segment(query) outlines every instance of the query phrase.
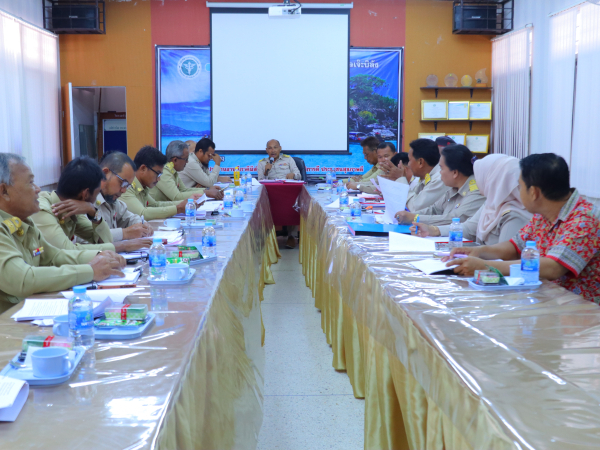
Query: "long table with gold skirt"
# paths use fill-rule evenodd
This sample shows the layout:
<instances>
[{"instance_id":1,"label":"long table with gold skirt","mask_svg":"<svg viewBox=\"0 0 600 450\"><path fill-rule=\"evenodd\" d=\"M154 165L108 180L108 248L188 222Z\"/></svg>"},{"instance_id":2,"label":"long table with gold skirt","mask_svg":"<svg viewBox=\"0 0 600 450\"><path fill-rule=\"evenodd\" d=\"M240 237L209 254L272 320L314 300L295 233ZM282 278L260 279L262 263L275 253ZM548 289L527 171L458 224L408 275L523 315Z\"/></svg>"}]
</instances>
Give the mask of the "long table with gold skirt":
<instances>
[{"instance_id":1,"label":"long table with gold skirt","mask_svg":"<svg viewBox=\"0 0 600 450\"><path fill-rule=\"evenodd\" d=\"M165 287L150 286L147 282L148 266L137 285L145 288L126 298L128 303L145 303L156 316L156 322L146 334L135 340L96 340L94 351L88 352L70 380L59 386L31 388L25 405L15 423L0 423L0 447L16 449L38 448L53 449L165 449L169 450L226 449L255 449L262 420L264 357L264 333L260 304L264 285L274 282L269 266L277 261L279 254L266 191L260 186L248 197L256 205L253 213L242 220L223 218L223 228L216 228L218 261L196 266L197 273L189 285ZM16 323L9 317L22 306L16 305L0 317L0 355L4 365L20 350L23 337L32 334L52 334L52 329L35 327L28 323ZM201 230L188 230L185 242L201 242ZM38 296L38 298L59 298L59 294Z\"/></svg>"},{"instance_id":2,"label":"long table with gold skirt","mask_svg":"<svg viewBox=\"0 0 600 450\"><path fill-rule=\"evenodd\" d=\"M321 312L322 328L333 351L333 369L347 372L356 397L365 399L365 449L459 450L476 449L600 449L600 307L546 280L538 291L484 292L471 289L464 278L444 275L428 276L411 267L409 262L434 257L431 253L389 252L387 238L352 236L340 211L325 209L332 200L329 193L305 187L298 200L301 215L300 258L307 286L312 290L316 306Z\"/></svg>"}]
</instances>

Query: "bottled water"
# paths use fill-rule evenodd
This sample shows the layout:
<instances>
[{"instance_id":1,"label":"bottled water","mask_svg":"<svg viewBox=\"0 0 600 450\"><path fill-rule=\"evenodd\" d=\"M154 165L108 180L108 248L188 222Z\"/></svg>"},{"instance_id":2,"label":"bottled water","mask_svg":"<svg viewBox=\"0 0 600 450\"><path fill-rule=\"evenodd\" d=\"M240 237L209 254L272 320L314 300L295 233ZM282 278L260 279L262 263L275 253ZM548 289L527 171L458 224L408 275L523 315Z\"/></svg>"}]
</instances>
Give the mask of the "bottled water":
<instances>
[{"instance_id":1,"label":"bottled water","mask_svg":"<svg viewBox=\"0 0 600 450\"><path fill-rule=\"evenodd\" d=\"M203 229L202 240L203 256L206 258L216 256L216 235L215 231L213 227L208 225Z\"/></svg>"},{"instance_id":2,"label":"bottled water","mask_svg":"<svg viewBox=\"0 0 600 450\"><path fill-rule=\"evenodd\" d=\"M70 298L68 307L69 327L69 335L73 338L75 346L82 346L87 349L91 348L94 344L93 302L87 294L87 288L83 286L75 286L73 289L74 295Z\"/></svg>"},{"instance_id":3,"label":"bottled water","mask_svg":"<svg viewBox=\"0 0 600 450\"><path fill-rule=\"evenodd\" d=\"M230 191L226 191L224 198L223 208L225 213L230 213L233 207L234 198Z\"/></svg>"},{"instance_id":4,"label":"bottled water","mask_svg":"<svg viewBox=\"0 0 600 450\"><path fill-rule=\"evenodd\" d=\"M196 208L194 200L190 198L187 202L185 210L186 224L188 226L194 225L196 222Z\"/></svg>"},{"instance_id":5,"label":"bottled water","mask_svg":"<svg viewBox=\"0 0 600 450\"><path fill-rule=\"evenodd\" d=\"M525 284L531 284L539 282L540 253L536 247L536 241L526 241L526 247L521 254L521 275L524 280Z\"/></svg>"},{"instance_id":6,"label":"bottled water","mask_svg":"<svg viewBox=\"0 0 600 450\"><path fill-rule=\"evenodd\" d=\"M338 181L337 185L336 190L337 195L341 195L344 189L344 185L342 181Z\"/></svg>"},{"instance_id":7,"label":"bottled water","mask_svg":"<svg viewBox=\"0 0 600 450\"><path fill-rule=\"evenodd\" d=\"M332 167L331 172L331 176L332 184L335 184L337 181L337 176L335 171Z\"/></svg>"},{"instance_id":8,"label":"bottled water","mask_svg":"<svg viewBox=\"0 0 600 450\"><path fill-rule=\"evenodd\" d=\"M346 189L343 189L341 194L340 195L339 203L340 205L340 209L344 208L349 206L349 202L348 193Z\"/></svg>"},{"instance_id":9,"label":"bottled water","mask_svg":"<svg viewBox=\"0 0 600 450\"><path fill-rule=\"evenodd\" d=\"M333 182L331 177L331 173L332 172L328 171L326 173L326 184L331 185L332 185Z\"/></svg>"},{"instance_id":10,"label":"bottled water","mask_svg":"<svg viewBox=\"0 0 600 450\"><path fill-rule=\"evenodd\" d=\"M463 228L459 218L453 218L449 233L449 248L455 248L462 247L463 243Z\"/></svg>"},{"instance_id":11,"label":"bottled water","mask_svg":"<svg viewBox=\"0 0 600 450\"><path fill-rule=\"evenodd\" d=\"M245 195L244 193L244 189L241 187L240 187L234 191L235 193L235 202L237 205L241 205L241 204L244 200Z\"/></svg>"},{"instance_id":12,"label":"bottled water","mask_svg":"<svg viewBox=\"0 0 600 450\"><path fill-rule=\"evenodd\" d=\"M251 173L247 173L245 177L245 182L246 186L251 185L252 183L252 178L250 174Z\"/></svg>"},{"instance_id":13,"label":"bottled water","mask_svg":"<svg viewBox=\"0 0 600 450\"><path fill-rule=\"evenodd\" d=\"M156 279L160 279L164 277L166 270L166 250L162 243L162 238L153 238L153 244L150 248L149 260L150 270L150 275Z\"/></svg>"},{"instance_id":14,"label":"bottled water","mask_svg":"<svg viewBox=\"0 0 600 450\"><path fill-rule=\"evenodd\" d=\"M358 199L355 199L352 204L351 207L351 217L361 217L362 214L361 205Z\"/></svg>"}]
</instances>

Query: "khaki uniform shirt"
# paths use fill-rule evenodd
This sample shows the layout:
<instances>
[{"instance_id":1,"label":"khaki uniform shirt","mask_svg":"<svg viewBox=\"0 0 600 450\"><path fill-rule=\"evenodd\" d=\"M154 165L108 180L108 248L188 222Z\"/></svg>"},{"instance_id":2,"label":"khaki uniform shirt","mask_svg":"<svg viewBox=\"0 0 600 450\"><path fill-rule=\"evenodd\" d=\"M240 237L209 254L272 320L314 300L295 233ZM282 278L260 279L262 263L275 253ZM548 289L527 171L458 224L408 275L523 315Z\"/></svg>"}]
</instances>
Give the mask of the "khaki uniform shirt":
<instances>
[{"instance_id":1,"label":"khaki uniform shirt","mask_svg":"<svg viewBox=\"0 0 600 450\"><path fill-rule=\"evenodd\" d=\"M100 192L97 198L96 205L98 207L103 219L108 225L110 228L110 232L113 238L113 242L122 241L123 239L123 229L142 222L141 217L140 216L129 211L126 204L118 198L114 204L108 204Z\"/></svg>"},{"instance_id":2,"label":"khaki uniform shirt","mask_svg":"<svg viewBox=\"0 0 600 450\"><path fill-rule=\"evenodd\" d=\"M40 193L39 198L40 211L32 216L31 218L43 235L46 240L52 245L60 249L75 250L115 250L112 240L112 236L108 225L103 219L99 224L94 224L84 215L76 215L61 219L52 213L52 205L61 201L55 191ZM90 244L73 243L73 238L76 236Z\"/></svg>"},{"instance_id":3,"label":"khaki uniform shirt","mask_svg":"<svg viewBox=\"0 0 600 450\"><path fill-rule=\"evenodd\" d=\"M186 187L191 188L197 183L206 188L211 188L218 180L220 169L220 165L215 165L211 171L199 161L195 153L190 153L188 162L180 175L181 179Z\"/></svg>"},{"instance_id":4,"label":"khaki uniform shirt","mask_svg":"<svg viewBox=\"0 0 600 450\"><path fill-rule=\"evenodd\" d=\"M129 211L140 216L144 216L145 220L161 219L173 216L177 213L177 209L176 204L180 202L162 201L156 201L149 193L150 189L142 186L136 176L133 183L121 197L121 200L126 204Z\"/></svg>"},{"instance_id":5,"label":"khaki uniform shirt","mask_svg":"<svg viewBox=\"0 0 600 450\"><path fill-rule=\"evenodd\" d=\"M265 167L269 162L269 158L264 158L259 161L257 166L258 180L268 179L269 180L285 179L287 174L294 173L294 180L301 180L301 175L299 169L298 169L294 159L288 155L280 154L278 158L273 163L272 167L265 177Z\"/></svg>"},{"instance_id":6,"label":"khaki uniform shirt","mask_svg":"<svg viewBox=\"0 0 600 450\"><path fill-rule=\"evenodd\" d=\"M465 222L476 214L479 209L485 202L485 198L480 192L473 175L468 178L460 189L452 188L440 199L431 206L427 208L415 211L419 216L420 222L431 225L447 225L451 223L453 218L460 218L460 222Z\"/></svg>"},{"instance_id":7,"label":"khaki uniform shirt","mask_svg":"<svg viewBox=\"0 0 600 450\"><path fill-rule=\"evenodd\" d=\"M60 291L68 289L75 285L83 284L93 281L93 269L88 263L97 255L97 250L84 251L80 250L60 250L48 243L30 218L23 222L19 219L0 210L0 314L25 298L38 293Z\"/></svg>"},{"instance_id":8,"label":"khaki uniform shirt","mask_svg":"<svg viewBox=\"0 0 600 450\"><path fill-rule=\"evenodd\" d=\"M380 194L380 191L376 189L372 182L372 179L365 182L359 182L358 187L360 191L369 194ZM408 184L410 189L414 189L414 188L418 183L418 181L414 176L409 184L408 180L403 176L393 181L404 184Z\"/></svg>"},{"instance_id":9,"label":"khaki uniform shirt","mask_svg":"<svg viewBox=\"0 0 600 450\"><path fill-rule=\"evenodd\" d=\"M156 186L150 190L150 194L156 201L182 201L192 197L195 194L204 194L204 188L187 188L180 178L178 173L173 166L173 162L169 162L164 167L163 173Z\"/></svg>"},{"instance_id":10,"label":"khaki uniform shirt","mask_svg":"<svg viewBox=\"0 0 600 450\"><path fill-rule=\"evenodd\" d=\"M407 199L407 205L408 210L414 213L422 209L429 207L442 198L451 188L447 186L442 182L440 173L441 169L437 164L428 175L422 180L420 180L416 187L409 192Z\"/></svg>"}]
</instances>

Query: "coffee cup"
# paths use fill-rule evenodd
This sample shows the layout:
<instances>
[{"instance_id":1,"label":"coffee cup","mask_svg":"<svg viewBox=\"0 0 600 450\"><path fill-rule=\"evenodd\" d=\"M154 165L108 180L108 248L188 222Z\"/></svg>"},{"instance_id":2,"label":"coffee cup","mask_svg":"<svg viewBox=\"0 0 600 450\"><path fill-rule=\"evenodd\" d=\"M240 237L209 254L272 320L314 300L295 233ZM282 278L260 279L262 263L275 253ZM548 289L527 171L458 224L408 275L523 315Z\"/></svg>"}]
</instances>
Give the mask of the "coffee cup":
<instances>
[{"instance_id":1,"label":"coffee cup","mask_svg":"<svg viewBox=\"0 0 600 450\"><path fill-rule=\"evenodd\" d=\"M231 211L231 217L242 217L244 216L244 212L242 209L238 208L233 208Z\"/></svg>"},{"instance_id":2,"label":"coffee cup","mask_svg":"<svg viewBox=\"0 0 600 450\"><path fill-rule=\"evenodd\" d=\"M361 219L362 223L373 224L376 222L375 217L373 214L363 214L361 217Z\"/></svg>"},{"instance_id":3,"label":"coffee cup","mask_svg":"<svg viewBox=\"0 0 600 450\"><path fill-rule=\"evenodd\" d=\"M164 225L167 227L177 229L181 228L181 219L175 218L169 218L164 221Z\"/></svg>"},{"instance_id":4,"label":"coffee cup","mask_svg":"<svg viewBox=\"0 0 600 450\"><path fill-rule=\"evenodd\" d=\"M244 202L243 204L242 202L242 210L245 212L252 212L253 210L254 205L252 203L248 202Z\"/></svg>"},{"instance_id":5,"label":"coffee cup","mask_svg":"<svg viewBox=\"0 0 600 450\"><path fill-rule=\"evenodd\" d=\"M189 273L189 265L184 263L175 263L173 264L168 264L166 267L166 276L167 280L172 281L180 281L186 279Z\"/></svg>"},{"instance_id":6,"label":"coffee cup","mask_svg":"<svg viewBox=\"0 0 600 450\"><path fill-rule=\"evenodd\" d=\"M69 349L62 347L47 347L35 350L32 354L31 357L32 368L34 377L41 378L53 378L66 375L73 367L73 363L69 358Z\"/></svg>"},{"instance_id":7,"label":"coffee cup","mask_svg":"<svg viewBox=\"0 0 600 450\"><path fill-rule=\"evenodd\" d=\"M520 278L521 276L521 264L514 264L510 265L510 277Z\"/></svg>"},{"instance_id":8,"label":"coffee cup","mask_svg":"<svg viewBox=\"0 0 600 450\"><path fill-rule=\"evenodd\" d=\"M53 330L53 334L57 336L69 336L69 320L68 315L63 315L54 318Z\"/></svg>"}]
</instances>

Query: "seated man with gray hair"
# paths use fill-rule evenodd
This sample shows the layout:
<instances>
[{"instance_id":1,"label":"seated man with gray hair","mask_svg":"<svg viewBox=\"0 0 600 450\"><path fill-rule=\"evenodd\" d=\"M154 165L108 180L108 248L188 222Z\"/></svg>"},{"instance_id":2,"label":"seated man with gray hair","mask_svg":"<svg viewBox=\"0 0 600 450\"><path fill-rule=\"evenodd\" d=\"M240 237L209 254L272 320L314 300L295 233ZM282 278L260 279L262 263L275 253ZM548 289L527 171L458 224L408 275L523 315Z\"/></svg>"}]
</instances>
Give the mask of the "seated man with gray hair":
<instances>
[{"instance_id":1,"label":"seated man with gray hair","mask_svg":"<svg viewBox=\"0 0 600 450\"><path fill-rule=\"evenodd\" d=\"M187 144L180 140L176 140L169 143L166 150L166 155L168 162L164 167L162 176L155 187L150 190L150 193L155 200L160 201L176 201L185 200L189 198L198 199L204 194L209 198L222 199L224 195L221 190L213 186L209 189L199 188L187 188L181 179L178 173L183 171L188 162L189 156L189 149Z\"/></svg>"},{"instance_id":2,"label":"seated man with gray hair","mask_svg":"<svg viewBox=\"0 0 600 450\"><path fill-rule=\"evenodd\" d=\"M121 270L125 265L125 259L111 251L85 250L64 250L56 248L46 241L30 217L40 210L38 196L41 190L34 182L34 175L22 156L10 153L0 153L0 313L5 311L28 296L39 293L60 291L68 289L75 285L104 280L112 275L123 276Z\"/></svg>"}]
</instances>

